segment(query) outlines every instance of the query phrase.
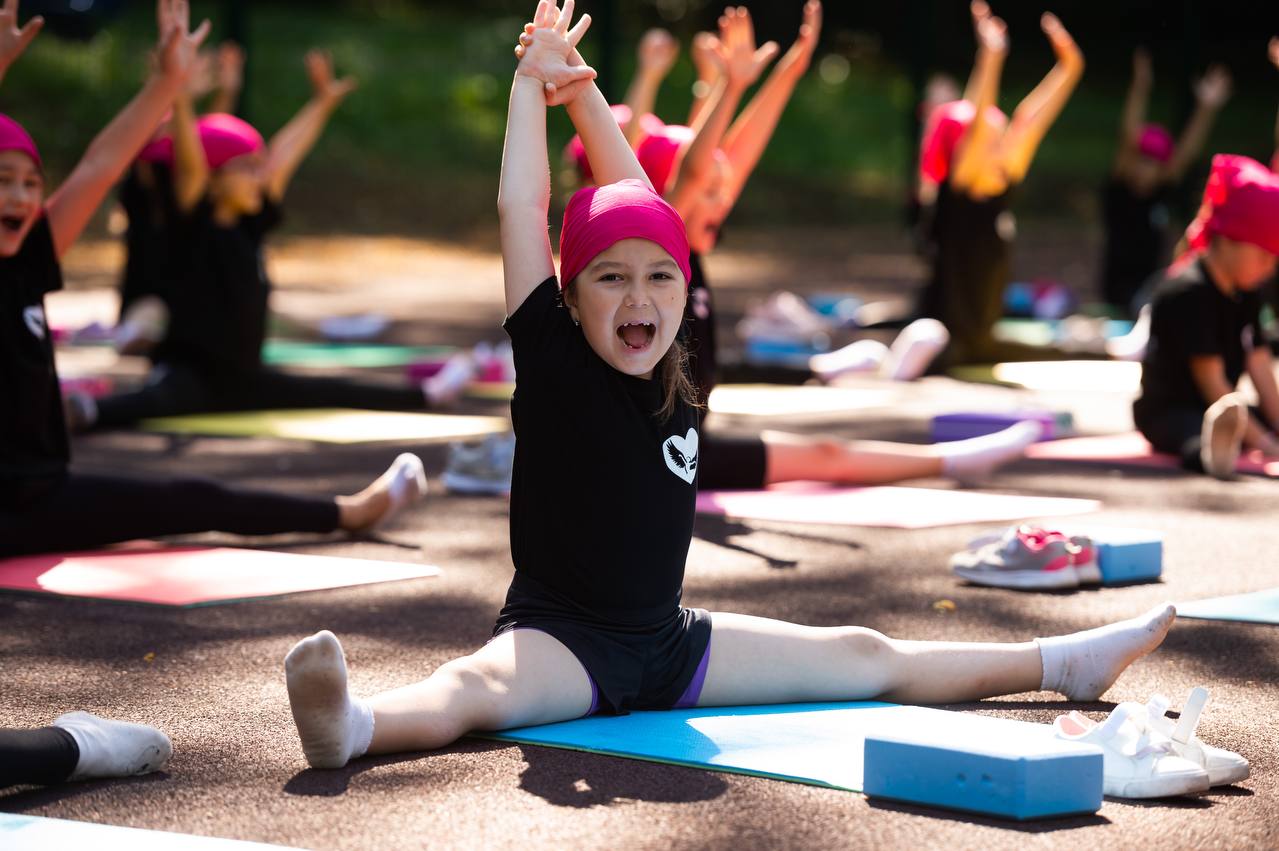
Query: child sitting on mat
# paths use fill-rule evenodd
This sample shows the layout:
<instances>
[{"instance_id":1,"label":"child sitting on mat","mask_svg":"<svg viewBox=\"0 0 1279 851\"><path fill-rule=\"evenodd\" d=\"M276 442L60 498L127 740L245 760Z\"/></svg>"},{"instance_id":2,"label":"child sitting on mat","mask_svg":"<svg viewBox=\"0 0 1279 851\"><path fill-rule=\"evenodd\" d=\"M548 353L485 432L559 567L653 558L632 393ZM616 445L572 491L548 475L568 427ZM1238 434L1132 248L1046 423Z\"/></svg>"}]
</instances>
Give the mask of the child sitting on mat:
<instances>
[{"instance_id":1,"label":"child sitting on mat","mask_svg":"<svg viewBox=\"0 0 1279 851\"><path fill-rule=\"evenodd\" d=\"M1135 424L1157 450L1180 455L1184 467L1223 478L1233 477L1242 445L1279 457L1279 444L1274 431L1279 425L1279 396L1270 349L1264 342L1259 325L1261 299L1258 289L1275 274L1279 243L1279 177L1263 165L1240 155L1214 156L1200 211L1185 233L1186 251L1154 289L1150 318L1150 338L1142 369L1141 394L1132 407ZM1246 400L1233 391L1245 372L1256 388L1259 406L1250 413Z\"/></svg>"},{"instance_id":2,"label":"child sitting on mat","mask_svg":"<svg viewBox=\"0 0 1279 851\"><path fill-rule=\"evenodd\" d=\"M1010 207L1014 189L1024 180L1043 138L1061 112L1082 75L1085 61L1076 43L1054 15L1045 12L1040 22L1057 58L1055 66L1019 104L1010 121L997 107L1001 70L1008 52L1007 26L980 0L971 7L979 48L963 100L937 107L931 115L920 167L939 186L932 227L935 252L932 275L920 296L918 315L938 319L950 333L950 344L937 361L939 366L1019 360L1040 360L1079 356L1044 347L1030 347L995 340L992 329L1003 312L1004 291L1011 279L1010 262L1016 227Z\"/></svg>"},{"instance_id":3,"label":"child sitting on mat","mask_svg":"<svg viewBox=\"0 0 1279 851\"><path fill-rule=\"evenodd\" d=\"M1216 115L1230 95L1230 75L1222 66L1212 66L1194 88L1196 109L1177 140L1162 125L1146 123L1146 113L1153 79L1150 54L1142 47L1133 53L1133 76L1124 106L1118 150L1102 193L1105 242L1101 275L1101 293L1106 302L1127 314L1137 315L1141 306L1134 303L1142 286L1168 261L1169 203L1186 172L1201 152Z\"/></svg>"},{"instance_id":4,"label":"child sitting on mat","mask_svg":"<svg viewBox=\"0 0 1279 851\"><path fill-rule=\"evenodd\" d=\"M157 126L184 85L198 47L208 31L208 22L190 34L187 0L158 0L160 31L155 67L139 94L100 133L61 186L46 198L43 165L34 141L14 119L0 114L0 394L8 406L0 421L0 556L82 549L139 538L210 531L255 535L302 531L367 530L423 496L426 482L417 456L402 454L384 475L355 496L321 497L239 489L196 478L151 479L69 472L70 451L51 337L44 313L44 295L63 287L59 260L74 243L109 190ZM0 76L18 58L33 32L22 38L0 34ZM16 16L16 0L7 0L5 8Z\"/></svg>"},{"instance_id":5,"label":"child sitting on mat","mask_svg":"<svg viewBox=\"0 0 1279 851\"><path fill-rule=\"evenodd\" d=\"M195 119L189 96L176 98L168 136L148 146L140 157L170 167L175 212L165 231L168 243L165 291L171 317L166 338L153 351L154 366L143 388L95 400L77 393L70 408L73 429L127 426L145 418L217 411L333 407L390 410L416 410L452 406L476 372L470 353L453 357L443 370L418 384L288 374L262 364L271 287L262 252L265 237L281 222L281 202L294 173L318 139L333 112L356 87L354 79L334 79L331 57L320 50L305 56L313 91L312 99L267 144L255 128L231 114L211 114Z\"/></svg>"},{"instance_id":6,"label":"child sitting on mat","mask_svg":"<svg viewBox=\"0 0 1279 851\"><path fill-rule=\"evenodd\" d=\"M699 40L699 74L709 94L695 111L702 117L695 128L664 124L650 113L661 71L669 67L669 56L641 45L640 69L625 106L613 111L629 141L636 140L638 159L656 191L663 193L688 226L691 274L685 323L691 370L703 405L719 381L713 303L701 257L716 246L720 229L764 151L797 84L808 67L820 35L822 6L815 0L805 4L799 37L736 121L728 128L742 93L754 82L777 49L772 43L756 49L750 15L746 8L728 9L720 22L720 36ZM817 437L767 430L756 436L727 436L703 430L700 481L704 489L755 489L782 482L803 480L874 486L912 479L948 476L967 481L981 480L999 466L1017 459L1041 434L1034 424L1020 424L1002 432L973 440L927 445ZM848 363L850 351L868 342L877 347L881 374L895 378L916 378L945 342L945 332L935 320L921 320L903 331L890 351L876 341L861 341L839 352L813 359L815 367L837 373ZM580 138L575 138L566 149L584 182L595 179ZM527 26L520 45L530 39Z\"/></svg>"},{"instance_id":7,"label":"child sitting on mat","mask_svg":"<svg viewBox=\"0 0 1279 851\"><path fill-rule=\"evenodd\" d=\"M885 698L903 702L944 703L1044 689L1085 701L1099 698L1127 666L1159 645L1176 616L1169 605L1130 621L1062 637L1005 645L901 641L858 627L814 627L681 606L682 581L692 530L698 470L698 414L677 336L687 298L689 245L678 213L654 192L575 47L590 23L586 16L570 29L573 0L563 8L542 0L511 90L499 199L508 329L517 359L517 387L512 401L517 447L510 511L514 578L491 640L472 655L449 662L422 681L360 700L349 693L343 648L326 630L298 642L285 659L287 691L306 761L316 768L337 768L362 755L437 749L474 730L496 730L641 709ZM558 279L546 228L550 193L546 142L547 107L564 103L590 155L600 185L574 194L565 211Z\"/></svg>"}]
</instances>

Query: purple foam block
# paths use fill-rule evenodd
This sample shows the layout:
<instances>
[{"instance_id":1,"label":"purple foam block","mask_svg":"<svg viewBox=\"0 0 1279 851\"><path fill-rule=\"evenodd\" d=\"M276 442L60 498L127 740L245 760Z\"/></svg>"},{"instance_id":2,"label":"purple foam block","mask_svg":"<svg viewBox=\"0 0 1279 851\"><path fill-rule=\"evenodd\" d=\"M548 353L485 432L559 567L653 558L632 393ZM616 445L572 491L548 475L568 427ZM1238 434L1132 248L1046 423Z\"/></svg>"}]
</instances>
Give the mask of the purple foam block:
<instances>
[{"instance_id":1,"label":"purple foam block","mask_svg":"<svg viewBox=\"0 0 1279 851\"><path fill-rule=\"evenodd\" d=\"M1069 435L1073 427L1073 419L1070 413L1039 410L1026 410L1006 412L964 412L938 415L932 419L932 438L934 443L966 439L995 433L1023 421L1034 421L1041 424L1043 431L1040 440L1051 440Z\"/></svg>"}]
</instances>

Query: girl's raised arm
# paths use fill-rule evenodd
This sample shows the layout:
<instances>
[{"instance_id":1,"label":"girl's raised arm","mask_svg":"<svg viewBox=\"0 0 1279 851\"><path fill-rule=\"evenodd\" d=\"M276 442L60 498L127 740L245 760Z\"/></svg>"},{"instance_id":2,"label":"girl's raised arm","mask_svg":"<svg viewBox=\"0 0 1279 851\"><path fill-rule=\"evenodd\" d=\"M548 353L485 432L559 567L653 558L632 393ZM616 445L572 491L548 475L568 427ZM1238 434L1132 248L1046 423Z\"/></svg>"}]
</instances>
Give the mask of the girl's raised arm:
<instances>
[{"instance_id":1,"label":"girl's raised arm","mask_svg":"<svg viewBox=\"0 0 1279 851\"><path fill-rule=\"evenodd\" d=\"M729 184L725 190L732 203L736 201L769 142L798 82L807 70L819 39L822 21L822 8L820 0L808 0L803 11L803 22L797 39L727 133L721 146L732 166Z\"/></svg>"},{"instance_id":2,"label":"girl's raised arm","mask_svg":"<svg viewBox=\"0 0 1279 851\"><path fill-rule=\"evenodd\" d=\"M1119 146L1115 161L1116 169L1125 159L1126 155L1137 149L1141 132L1146 120L1147 108L1153 81L1152 61L1149 52L1143 47L1137 47L1133 53L1133 73L1125 100L1121 120Z\"/></svg>"},{"instance_id":3,"label":"girl's raised arm","mask_svg":"<svg viewBox=\"0 0 1279 851\"><path fill-rule=\"evenodd\" d=\"M1073 39L1055 15L1046 12L1041 19L1041 27L1048 38L1058 61L1042 82L1024 98L1015 111L1003 140L1001 157L1008 182L1014 184L1021 182L1028 170L1040 143L1067 103L1084 71L1084 57Z\"/></svg>"},{"instance_id":4,"label":"girl's raised arm","mask_svg":"<svg viewBox=\"0 0 1279 851\"><path fill-rule=\"evenodd\" d=\"M158 13L161 29L154 70L141 90L93 141L78 164L63 184L47 199L46 210L56 252L60 258L76 240L103 199L159 125L194 67L199 46L210 30L207 19L194 33L189 31L189 8L187 0L159 0Z\"/></svg>"},{"instance_id":5,"label":"girl's raised arm","mask_svg":"<svg viewBox=\"0 0 1279 851\"><path fill-rule=\"evenodd\" d=\"M32 18L21 28L17 27L18 15L18 0L5 0L0 8L0 82L2 82L7 70L20 57L43 26L43 19L40 15Z\"/></svg>"},{"instance_id":6,"label":"girl's raised arm","mask_svg":"<svg viewBox=\"0 0 1279 851\"><path fill-rule=\"evenodd\" d=\"M1195 86L1196 108L1177 141L1170 159L1165 168L1168 180L1179 181L1203 150L1217 114L1229 98L1231 91L1231 76L1224 66L1213 64Z\"/></svg>"},{"instance_id":7,"label":"girl's raised arm","mask_svg":"<svg viewBox=\"0 0 1279 851\"><path fill-rule=\"evenodd\" d=\"M326 51L312 50L305 55L305 66L312 85L313 96L285 126L274 135L268 144L264 191L267 197L276 203L282 199L296 170L314 147L334 111L358 85L353 78L334 79L332 58Z\"/></svg>"},{"instance_id":8,"label":"girl's raised arm","mask_svg":"<svg viewBox=\"0 0 1279 851\"><path fill-rule=\"evenodd\" d=\"M965 99L974 106L974 118L955 147L954 162L950 170L950 181L956 188L970 189L980 182L982 177L995 165L990 154L992 137L999 131L984 118L987 110L996 104L1003 64L1008 50L1006 26L1002 20L993 16L985 3L979 0L971 5L972 14L979 45L974 67L965 90Z\"/></svg>"},{"instance_id":9,"label":"girl's raised arm","mask_svg":"<svg viewBox=\"0 0 1279 851\"><path fill-rule=\"evenodd\" d=\"M658 91L679 56L679 45L667 30L656 28L645 33L640 42L637 52L637 69L628 88L624 102L631 112L630 120L622 127L627 143L634 149L642 138L642 116L653 112Z\"/></svg>"},{"instance_id":10,"label":"girl's raised arm","mask_svg":"<svg viewBox=\"0 0 1279 851\"><path fill-rule=\"evenodd\" d=\"M550 193L549 164L546 141L546 110L548 101L585 91L574 83L594 78L595 72L584 64L568 65L576 44L589 26L590 16L584 16L570 31L569 26L574 0L568 0L562 13L551 0L540 0L530 33L526 33L516 51L520 59L511 90L498 200L507 315L513 314L540 283L555 274L547 223ZM604 160L596 166L598 128L578 126L593 167L602 182L611 179ZM606 121L621 148L635 160L605 103ZM588 88L603 101L594 85Z\"/></svg>"}]
</instances>

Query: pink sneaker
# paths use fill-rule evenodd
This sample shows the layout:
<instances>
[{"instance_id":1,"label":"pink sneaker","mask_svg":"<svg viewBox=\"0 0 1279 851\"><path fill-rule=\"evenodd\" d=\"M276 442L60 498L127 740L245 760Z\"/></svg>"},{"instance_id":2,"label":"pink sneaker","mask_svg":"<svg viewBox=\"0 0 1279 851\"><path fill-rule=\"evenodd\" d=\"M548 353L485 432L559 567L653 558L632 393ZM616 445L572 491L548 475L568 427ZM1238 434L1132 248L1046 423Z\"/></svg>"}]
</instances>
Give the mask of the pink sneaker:
<instances>
[{"instance_id":1,"label":"pink sneaker","mask_svg":"<svg viewBox=\"0 0 1279 851\"><path fill-rule=\"evenodd\" d=\"M957 554L951 558L951 569L962 579L977 585L1039 590L1077 588L1081 582L1075 564L1081 549L1060 534L1050 535L1035 527L1020 526L1011 528L1003 538L973 551L969 550Z\"/></svg>"}]
</instances>

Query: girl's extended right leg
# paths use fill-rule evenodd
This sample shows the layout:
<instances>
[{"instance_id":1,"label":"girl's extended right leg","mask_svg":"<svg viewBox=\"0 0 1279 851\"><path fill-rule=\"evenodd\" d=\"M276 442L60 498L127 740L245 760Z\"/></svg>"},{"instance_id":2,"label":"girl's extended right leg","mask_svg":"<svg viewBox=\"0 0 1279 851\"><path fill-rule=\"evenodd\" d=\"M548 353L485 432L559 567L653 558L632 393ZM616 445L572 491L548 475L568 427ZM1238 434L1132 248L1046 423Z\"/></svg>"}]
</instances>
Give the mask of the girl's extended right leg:
<instances>
[{"instance_id":1,"label":"girl's extended right leg","mask_svg":"<svg viewBox=\"0 0 1279 851\"><path fill-rule=\"evenodd\" d=\"M341 645L333 634L325 630L297 643L284 660L291 707L306 759L313 768L338 768L359 755L429 750L444 747L472 730L497 730L566 720L583 716L591 709L594 688L584 668L565 646L546 633L531 629L515 629L503 633L471 655L443 664L428 679L362 700L351 697L347 685L347 670Z\"/></svg>"}]
</instances>

